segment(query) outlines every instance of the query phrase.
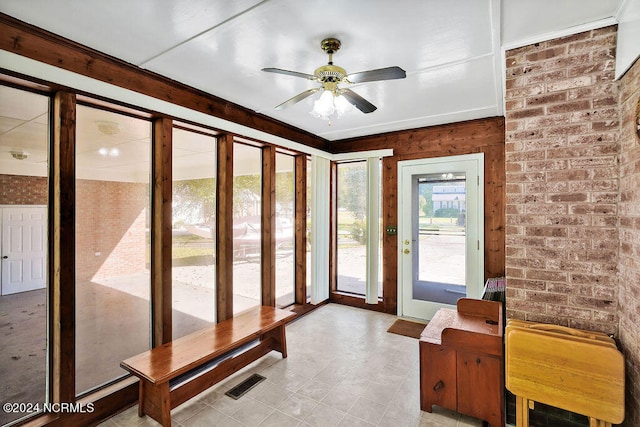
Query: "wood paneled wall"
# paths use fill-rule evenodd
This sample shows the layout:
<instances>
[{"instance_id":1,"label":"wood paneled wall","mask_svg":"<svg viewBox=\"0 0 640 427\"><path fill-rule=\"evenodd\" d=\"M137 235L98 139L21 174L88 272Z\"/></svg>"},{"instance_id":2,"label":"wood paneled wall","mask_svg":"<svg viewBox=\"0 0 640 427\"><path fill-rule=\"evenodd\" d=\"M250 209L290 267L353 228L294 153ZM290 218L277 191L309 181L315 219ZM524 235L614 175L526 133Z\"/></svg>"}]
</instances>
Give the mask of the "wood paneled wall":
<instances>
[{"instance_id":1,"label":"wood paneled wall","mask_svg":"<svg viewBox=\"0 0 640 427\"><path fill-rule=\"evenodd\" d=\"M484 184L485 278L503 276L505 264L505 148L504 117L495 117L426 128L416 129L338 141L330 143L330 150L334 153L341 153L392 148L395 155L382 159L382 229L398 223L397 188L398 184L397 169L398 161L478 153L484 153L485 180ZM397 309L397 236L384 234L383 239L383 302L377 306L365 305L363 299L332 292L332 300L353 305L380 310L395 314Z\"/></svg>"}]
</instances>

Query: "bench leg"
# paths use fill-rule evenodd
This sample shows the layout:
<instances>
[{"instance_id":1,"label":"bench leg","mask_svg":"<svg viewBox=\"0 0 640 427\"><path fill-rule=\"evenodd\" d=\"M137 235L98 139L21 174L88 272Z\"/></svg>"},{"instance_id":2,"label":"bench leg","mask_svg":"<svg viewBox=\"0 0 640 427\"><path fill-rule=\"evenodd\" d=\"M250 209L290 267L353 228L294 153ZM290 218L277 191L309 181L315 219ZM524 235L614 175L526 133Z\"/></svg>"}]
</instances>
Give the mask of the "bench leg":
<instances>
[{"instance_id":1,"label":"bench leg","mask_svg":"<svg viewBox=\"0 0 640 427\"><path fill-rule=\"evenodd\" d=\"M285 330L285 326L284 324L266 333L262 336L262 340L265 340L271 338L275 341L274 350L281 352L283 358L287 357L286 337Z\"/></svg>"},{"instance_id":2,"label":"bench leg","mask_svg":"<svg viewBox=\"0 0 640 427\"><path fill-rule=\"evenodd\" d=\"M171 412L169 382L157 385L141 379L140 384L139 409L138 413L140 417L146 414L163 425L163 427L171 427Z\"/></svg>"}]
</instances>

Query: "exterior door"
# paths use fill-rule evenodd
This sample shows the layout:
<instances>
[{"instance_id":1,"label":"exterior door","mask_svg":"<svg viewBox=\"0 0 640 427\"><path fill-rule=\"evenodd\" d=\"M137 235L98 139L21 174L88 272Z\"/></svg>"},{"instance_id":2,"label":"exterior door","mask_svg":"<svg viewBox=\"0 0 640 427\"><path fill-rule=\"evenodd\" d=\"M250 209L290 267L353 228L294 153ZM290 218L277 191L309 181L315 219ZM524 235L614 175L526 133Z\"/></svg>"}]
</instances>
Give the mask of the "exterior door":
<instances>
[{"instance_id":1,"label":"exterior door","mask_svg":"<svg viewBox=\"0 0 640 427\"><path fill-rule=\"evenodd\" d=\"M483 249L483 190L480 184L483 180L483 154L469 155L399 162L398 166L399 186L398 268L399 286L399 316L429 320L440 307L453 307L460 297L480 298L483 286L484 272Z\"/></svg>"},{"instance_id":2,"label":"exterior door","mask_svg":"<svg viewBox=\"0 0 640 427\"><path fill-rule=\"evenodd\" d=\"M46 287L47 255L47 207L8 207L0 208L2 212L1 243L1 286L2 296Z\"/></svg>"}]
</instances>

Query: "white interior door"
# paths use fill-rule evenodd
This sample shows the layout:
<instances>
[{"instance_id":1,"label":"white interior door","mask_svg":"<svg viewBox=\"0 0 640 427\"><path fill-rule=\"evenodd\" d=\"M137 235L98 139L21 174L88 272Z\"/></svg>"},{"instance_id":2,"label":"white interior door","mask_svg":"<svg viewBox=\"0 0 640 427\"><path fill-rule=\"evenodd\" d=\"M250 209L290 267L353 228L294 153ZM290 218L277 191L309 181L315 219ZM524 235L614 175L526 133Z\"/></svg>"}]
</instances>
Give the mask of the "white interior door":
<instances>
[{"instance_id":1,"label":"white interior door","mask_svg":"<svg viewBox=\"0 0 640 427\"><path fill-rule=\"evenodd\" d=\"M46 287L47 217L47 207L8 207L0 208L2 212L1 243L1 286L2 296Z\"/></svg>"},{"instance_id":2,"label":"white interior door","mask_svg":"<svg viewBox=\"0 0 640 427\"><path fill-rule=\"evenodd\" d=\"M483 235L483 174L483 154L403 161L398 164L399 205L398 244L398 288L399 298L398 311L400 316L430 320L438 309L444 307L453 307L459 297L480 298L484 282Z\"/></svg>"}]
</instances>

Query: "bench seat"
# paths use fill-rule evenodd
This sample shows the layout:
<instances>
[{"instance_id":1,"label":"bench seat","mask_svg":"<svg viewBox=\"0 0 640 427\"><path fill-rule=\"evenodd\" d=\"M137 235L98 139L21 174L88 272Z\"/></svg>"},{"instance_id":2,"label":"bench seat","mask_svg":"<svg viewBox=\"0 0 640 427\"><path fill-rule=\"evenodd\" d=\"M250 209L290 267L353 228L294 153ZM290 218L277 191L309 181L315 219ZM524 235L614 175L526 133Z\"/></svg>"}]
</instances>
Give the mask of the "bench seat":
<instances>
[{"instance_id":1,"label":"bench seat","mask_svg":"<svg viewBox=\"0 0 640 427\"><path fill-rule=\"evenodd\" d=\"M127 359L119 365L140 379L139 406L139 416L148 415L165 426L171 426L170 410L252 362L273 350L279 351L283 358L287 357L285 330L285 323L292 320L296 313L266 306L251 309L225 321L182 337ZM180 386L172 388L169 382L179 377ZM185 379L190 372L197 372L193 379ZM207 365L214 365L200 373L199 369ZM245 349L237 355L237 349Z\"/></svg>"}]
</instances>

